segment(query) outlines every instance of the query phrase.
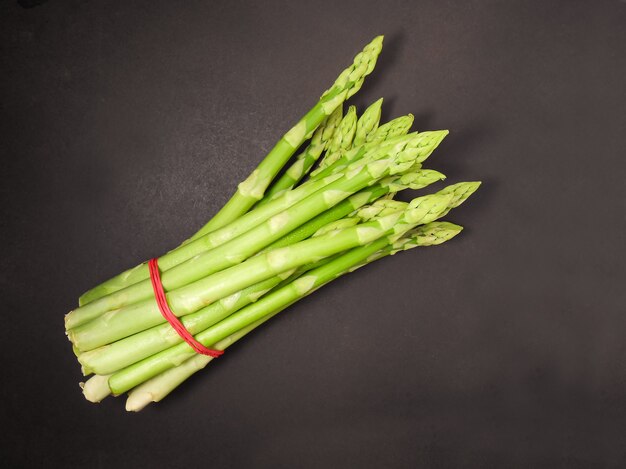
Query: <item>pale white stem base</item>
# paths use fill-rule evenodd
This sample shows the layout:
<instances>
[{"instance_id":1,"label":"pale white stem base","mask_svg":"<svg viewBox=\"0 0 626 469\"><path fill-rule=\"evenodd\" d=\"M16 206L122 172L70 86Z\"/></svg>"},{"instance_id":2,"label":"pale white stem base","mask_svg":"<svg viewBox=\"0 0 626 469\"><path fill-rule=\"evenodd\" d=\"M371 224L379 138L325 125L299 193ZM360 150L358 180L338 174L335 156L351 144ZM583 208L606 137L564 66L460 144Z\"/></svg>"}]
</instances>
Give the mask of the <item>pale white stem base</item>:
<instances>
[{"instance_id":1,"label":"pale white stem base","mask_svg":"<svg viewBox=\"0 0 626 469\"><path fill-rule=\"evenodd\" d=\"M93 403L98 403L112 393L108 385L108 379L110 375L95 375L83 383L79 383L79 384L83 391L84 397L89 401Z\"/></svg>"}]
</instances>

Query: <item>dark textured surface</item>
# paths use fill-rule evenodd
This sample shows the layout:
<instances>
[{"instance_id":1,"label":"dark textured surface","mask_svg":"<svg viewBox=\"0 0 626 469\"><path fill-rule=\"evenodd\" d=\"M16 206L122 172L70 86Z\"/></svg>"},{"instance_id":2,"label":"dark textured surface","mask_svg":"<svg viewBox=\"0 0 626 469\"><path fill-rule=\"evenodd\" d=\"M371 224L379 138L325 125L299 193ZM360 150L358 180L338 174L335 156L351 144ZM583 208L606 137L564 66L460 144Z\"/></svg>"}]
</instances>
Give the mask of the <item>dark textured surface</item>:
<instances>
[{"instance_id":1,"label":"dark textured surface","mask_svg":"<svg viewBox=\"0 0 626 469\"><path fill-rule=\"evenodd\" d=\"M8 431L0 442L4 467L624 467L626 463L626 368L625 259L626 3L614 1L257 2L151 2L51 1L26 9L10 1L0 4L2 208L2 375L0 420ZM62 317L84 290L127 267L171 248L197 228L219 207L277 139L314 101L365 43L382 32L387 42L377 69L354 100L359 108L385 95L384 118L415 112L417 129L449 128L451 134L428 164L446 173L451 181L481 179L486 182L476 197L448 218L469 228L450 245L407 253L365 268L308 298L237 346L161 403L135 415L125 413L122 398L93 406L82 399L77 384L81 376L63 332Z\"/></svg>"}]
</instances>

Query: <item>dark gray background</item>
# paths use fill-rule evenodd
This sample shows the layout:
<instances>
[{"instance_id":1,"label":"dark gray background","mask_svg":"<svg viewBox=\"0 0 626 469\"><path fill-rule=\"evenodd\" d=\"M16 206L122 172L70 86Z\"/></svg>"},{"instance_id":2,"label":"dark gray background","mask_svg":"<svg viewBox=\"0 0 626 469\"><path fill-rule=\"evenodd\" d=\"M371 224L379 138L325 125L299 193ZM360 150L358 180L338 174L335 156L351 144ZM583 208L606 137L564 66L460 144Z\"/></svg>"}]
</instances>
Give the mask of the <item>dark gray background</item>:
<instances>
[{"instance_id":1,"label":"dark gray background","mask_svg":"<svg viewBox=\"0 0 626 469\"><path fill-rule=\"evenodd\" d=\"M0 5L2 206L2 387L2 459L17 467L621 467L626 464L626 339L624 248L625 213L626 3L615 1L477 1L362 2L52 1L27 10L8 0ZM211 216L286 129L310 107L364 44L381 32L387 39L377 69L353 101L360 108L384 95L384 119L413 111L417 130L448 128L452 133L427 164L448 174L448 181L483 179L481 192L448 218L468 228L448 245L398 255L342 279L298 304L238 345L160 404L136 415L124 413L122 399L109 399L97 406L84 402L77 384L81 376L63 332L63 318L81 292L121 270L175 246Z\"/></svg>"}]
</instances>

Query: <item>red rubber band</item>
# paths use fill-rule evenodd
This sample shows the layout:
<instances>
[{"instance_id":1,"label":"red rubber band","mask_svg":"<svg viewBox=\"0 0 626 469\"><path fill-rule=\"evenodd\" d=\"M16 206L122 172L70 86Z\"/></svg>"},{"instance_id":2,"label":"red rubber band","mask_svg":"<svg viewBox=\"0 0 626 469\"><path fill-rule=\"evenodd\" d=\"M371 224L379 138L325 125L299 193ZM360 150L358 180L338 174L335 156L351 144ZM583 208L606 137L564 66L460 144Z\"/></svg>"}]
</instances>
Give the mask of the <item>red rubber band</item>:
<instances>
[{"instance_id":1,"label":"red rubber band","mask_svg":"<svg viewBox=\"0 0 626 469\"><path fill-rule=\"evenodd\" d=\"M183 340L189 344L195 352L216 358L225 353L221 350L216 350L208 348L196 340L172 311L169 307L161 281L158 265L158 259L155 258L150 260L148 264L150 277L156 301L160 311L163 316L169 323Z\"/></svg>"}]
</instances>

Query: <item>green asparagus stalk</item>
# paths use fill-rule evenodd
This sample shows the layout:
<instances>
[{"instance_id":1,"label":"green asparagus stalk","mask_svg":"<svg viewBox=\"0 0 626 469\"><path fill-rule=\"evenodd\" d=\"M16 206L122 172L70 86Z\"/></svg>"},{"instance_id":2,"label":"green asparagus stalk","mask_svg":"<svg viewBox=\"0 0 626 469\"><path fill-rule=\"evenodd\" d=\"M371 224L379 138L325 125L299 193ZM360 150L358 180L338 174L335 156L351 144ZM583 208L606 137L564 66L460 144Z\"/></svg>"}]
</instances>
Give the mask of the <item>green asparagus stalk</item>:
<instances>
[{"instance_id":1,"label":"green asparagus stalk","mask_svg":"<svg viewBox=\"0 0 626 469\"><path fill-rule=\"evenodd\" d=\"M140 411L148 404L152 402L159 402L183 382L198 371L206 367L213 359L209 356L196 354L179 365L169 369L144 382L130 391L126 404L126 411ZM440 244L456 236L462 230L460 226L445 222L433 222L417 228L408 233L403 238L377 252L379 256L374 255L376 259L392 254L401 250L406 250L414 247ZM230 335L216 343L213 347L219 350L224 350L271 318L280 311L275 311ZM342 275L353 270L355 266L363 265L364 260L357 258L356 263L337 275ZM365 257L365 263L371 262L373 256Z\"/></svg>"},{"instance_id":2,"label":"green asparagus stalk","mask_svg":"<svg viewBox=\"0 0 626 469\"><path fill-rule=\"evenodd\" d=\"M292 129L288 131L247 179L240 184L236 193L210 221L191 238L194 239L225 225L245 213L258 201L262 198L266 189L279 171L310 134L339 106L361 88L365 77L372 72L382 48L383 36L378 36L355 57L353 64L341 73L331 88L324 93L318 102Z\"/></svg>"},{"instance_id":3,"label":"green asparagus stalk","mask_svg":"<svg viewBox=\"0 0 626 469\"><path fill-rule=\"evenodd\" d=\"M194 337L204 345L213 344L275 311L280 311L339 275L343 272L364 261L389 243L389 236L400 236L418 224L433 221L447 206L452 199L451 194L441 195L431 195L412 200L409 208L401 215L395 214L353 228L349 228L334 235L335 240L343 234L368 225L368 234L361 237L361 241L354 242L353 247L361 246L312 271L283 287L270 293L252 304L242 309ZM182 343L132 365L112 375L109 379L109 386L114 394L125 392L147 380L183 362L195 353L187 343ZM302 243L313 242L327 237L322 236ZM379 228L374 228L374 223L380 223ZM291 249L295 246L282 249Z\"/></svg>"},{"instance_id":4,"label":"green asparagus stalk","mask_svg":"<svg viewBox=\"0 0 626 469\"><path fill-rule=\"evenodd\" d=\"M244 262L167 293L167 300L175 314L182 316L192 313L209 304L247 287L294 268L372 241L385 235L399 220L400 214L394 214L383 218L347 229L340 232L305 240L287 247L275 249L249 259ZM95 319L88 323L68 331L68 337L80 350L87 351L110 343L164 322L154 298L150 299L110 312ZM442 210L453 197L449 194L440 196L436 195L422 197L410 216L415 217L417 213L422 213L424 218L431 216L438 209ZM433 221L425 218L424 222Z\"/></svg>"},{"instance_id":5,"label":"green asparagus stalk","mask_svg":"<svg viewBox=\"0 0 626 469\"><path fill-rule=\"evenodd\" d=\"M339 106L314 133L310 143L305 150L297 156L294 162L285 172L266 192L262 200L259 201L256 207L267 204L274 196L282 192L293 188L309 171L321 155L328 147L342 119L342 106Z\"/></svg>"},{"instance_id":6,"label":"green asparagus stalk","mask_svg":"<svg viewBox=\"0 0 626 469\"><path fill-rule=\"evenodd\" d=\"M373 136L378 128L381 115L381 111L383 100L381 97L380 99L376 101L367 108L357 122L356 131L352 144L353 148L364 144L370 136Z\"/></svg>"},{"instance_id":7,"label":"green asparagus stalk","mask_svg":"<svg viewBox=\"0 0 626 469\"><path fill-rule=\"evenodd\" d=\"M432 195L439 197L450 197L446 206L438 217L442 217L449 213L450 210L459 206L472 194L477 190L481 183L477 181L471 182L463 182L448 186ZM391 241L396 241L402 237L402 233L408 232L415 227L403 217L396 223L395 227L397 234L390 236ZM419 197L409 203L409 209L413 208L416 203L419 204Z\"/></svg>"},{"instance_id":8,"label":"green asparagus stalk","mask_svg":"<svg viewBox=\"0 0 626 469\"><path fill-rule=\"evenodd\" d=\"M312 218L327 210L356 192L372 184L390 174L398 174L408 170L416 163L420 163L431 154L445 136L447 131L423 132L413 137L408 137L402 142L372 150L368 160L363 164L355 164L346 168L345 174L319 191L302 200L234 239L211 250L204 252L162 273L161 281L166 291L181 287L201 278L241 262ZM78 308L66 315L66 324L81 324L77 328L87 326L90 322L85 323L82 317L89 317L92 322L98 320L101 314L153 297L151 282L147 279L86 304Z\"/></svg>"}]
</instances>

